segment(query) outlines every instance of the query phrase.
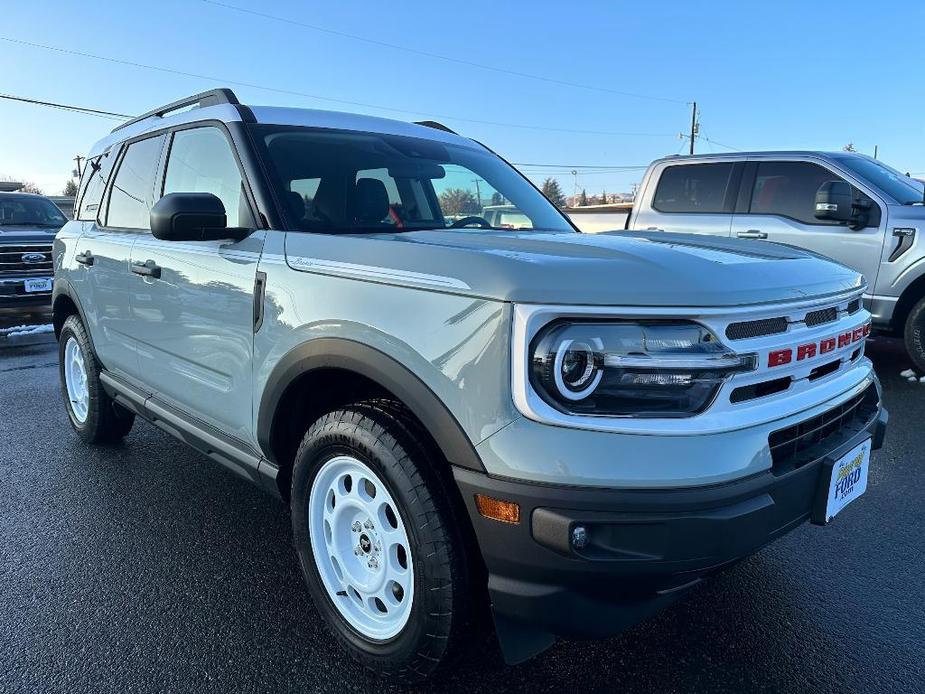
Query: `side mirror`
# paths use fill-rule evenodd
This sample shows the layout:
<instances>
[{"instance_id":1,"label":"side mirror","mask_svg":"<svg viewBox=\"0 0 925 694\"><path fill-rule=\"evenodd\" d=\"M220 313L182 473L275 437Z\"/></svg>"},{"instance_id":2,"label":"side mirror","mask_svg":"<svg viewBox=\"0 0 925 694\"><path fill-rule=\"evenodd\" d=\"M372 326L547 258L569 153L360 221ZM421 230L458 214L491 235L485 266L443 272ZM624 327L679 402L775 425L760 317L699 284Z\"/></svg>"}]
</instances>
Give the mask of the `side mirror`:
<instances>
[{"instance_id":1,"label":"side mirror","mask_svg":"<svg viewBox=\"0 0 925 694\"><path fill-rule=\"evenodd\" d=\"M165 195L152 208L150 214L150 228L154 237L162 240L175 241L241 240L251 233L248 229L228 228L224 205L218 197L210 193L191 193L179 192Z\"/></svg>"},{"instance_id":2,"label":"side mirror","mask_svg":"<svg viewBox=\"0 0 925 694\"><path fill-rule=\"evenodd\" d=\"M851 222L854 216L853 201L853 192L850 185L844 181L829 181L822 184L817 191L815 198L814 215L816 219L837 221L846 223Z\"/></svg>"}]
</instances>

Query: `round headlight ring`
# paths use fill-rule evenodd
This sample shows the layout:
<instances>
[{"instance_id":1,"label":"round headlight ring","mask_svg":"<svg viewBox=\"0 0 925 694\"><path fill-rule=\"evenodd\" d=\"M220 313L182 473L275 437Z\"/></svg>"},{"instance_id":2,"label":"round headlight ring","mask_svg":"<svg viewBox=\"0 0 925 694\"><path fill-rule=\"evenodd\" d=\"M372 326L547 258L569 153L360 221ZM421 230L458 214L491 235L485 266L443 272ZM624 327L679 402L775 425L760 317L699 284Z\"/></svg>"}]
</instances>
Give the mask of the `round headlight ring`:
<instances>
[{"instance_id":1,"label":"round headlight ring","mask_svg":"<svg viewBox=\"0 0 925 694\"><path fill-rule=\"evenodd\" d=\"M562 341L556 348L555 358L553 364L552 373L558 394L567 399L573 401L583 400L594 392L602 379L603 371L596 362L594 349L587 342L568 339Z\"/></svg>"}]
</instances>

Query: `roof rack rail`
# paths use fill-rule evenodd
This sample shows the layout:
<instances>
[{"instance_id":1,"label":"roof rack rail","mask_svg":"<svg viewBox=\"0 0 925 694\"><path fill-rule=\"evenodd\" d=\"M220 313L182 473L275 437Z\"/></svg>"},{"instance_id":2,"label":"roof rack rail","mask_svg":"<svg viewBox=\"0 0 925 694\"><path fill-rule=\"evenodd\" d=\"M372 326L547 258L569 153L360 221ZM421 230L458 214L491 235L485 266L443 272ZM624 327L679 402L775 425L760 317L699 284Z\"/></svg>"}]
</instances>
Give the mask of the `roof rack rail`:
<instances>
[{"instance_id":1,"label":"roof rack rail","mask_svg":"<svg viewBox=\"0 0 925 694\"><path fill-rule=\"evenodd\" d=\"M111 132L115 132L121 129L152 117L162 117L174 111L191 106L205 107L223 103L235 105L240 104L233 91L227 88L219 88L200 93L171 103L145 113L129 120L115 127Z\"/></svg>"},{"instance_id":2,"label":"roof rack rail","mask_svg":"<svg viewBox=\"0 0 925 694\"><path fill-rule=\"evenodd\" d=\"M428 120L423 121L418 121L414 122L414 124L439 130L454 134L459 134L448 127L436 121Z\"/></svg>"}]
</instances>

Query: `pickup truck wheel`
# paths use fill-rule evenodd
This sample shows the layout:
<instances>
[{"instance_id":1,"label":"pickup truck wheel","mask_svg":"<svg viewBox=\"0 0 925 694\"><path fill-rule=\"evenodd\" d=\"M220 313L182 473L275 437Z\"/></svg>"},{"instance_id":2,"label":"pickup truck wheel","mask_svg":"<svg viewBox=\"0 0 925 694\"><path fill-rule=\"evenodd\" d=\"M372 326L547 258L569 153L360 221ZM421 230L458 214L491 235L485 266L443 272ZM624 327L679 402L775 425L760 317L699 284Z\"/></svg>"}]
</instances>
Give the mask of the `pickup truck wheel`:
<instances>
[{"instance_id":1,"label":"pickup truck wheel","mask_svg":"<svg viewBox=\"0 0 925 694\"><path fill-rule=\"evenodd\" d=\"M79 316L73 315L65 320L59 336L59 366L61 387L70 423L79 436L87 443L110 443L120 441L130 430L134 422L134 414L117 405L106 393L99 379L100 367Z\"/></svg>"},{"instance_id":2,"label":"pickup truck wheel","mask_svg":"<svg viewBox=\"0 0 925 694\"><path fill-rule=\"evenodd\" d=\"M914 305L907 318L904 333L906 349L914 365L919 372L925 372L925 296Z\"/></svg>"},{"instance_id":3,"label":"pickup truck wheel","mask_svg":"<svg viewBox=\"0 0 925 694\"><path fill-rule=\"evenodd\" d=\"M291 504L294 541L313 601L340 642L359 663L379 675L407 684L420 682L432 673L454 647L469 620L467 576L461 537L428 445L413 434L417 429L402 419L401 410L373 400L324 415L309 428L297 452L292 475Z\"/></svg>"}]
</instances>

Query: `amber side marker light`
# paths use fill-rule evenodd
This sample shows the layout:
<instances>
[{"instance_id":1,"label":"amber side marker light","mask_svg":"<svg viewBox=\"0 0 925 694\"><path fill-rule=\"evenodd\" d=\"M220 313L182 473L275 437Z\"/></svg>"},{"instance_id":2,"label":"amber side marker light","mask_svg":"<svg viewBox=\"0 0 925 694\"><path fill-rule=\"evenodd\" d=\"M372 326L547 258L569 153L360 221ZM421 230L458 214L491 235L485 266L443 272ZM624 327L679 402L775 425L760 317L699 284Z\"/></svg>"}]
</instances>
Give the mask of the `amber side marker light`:
<instances>
[{"instance_id":1,"label":"amber side marker light","mask_svg":"<svg viewBox=\"0 0 925 694\"><path fill-rule=\"evenodd\" d=\"M520 517L520 508L518 504L513 502L496 499L479 494L475 494L475 498L477 507L480 514L485 517L491 519L501 522L515 524L519 523Z\"/></svg>"}]
</instances>

